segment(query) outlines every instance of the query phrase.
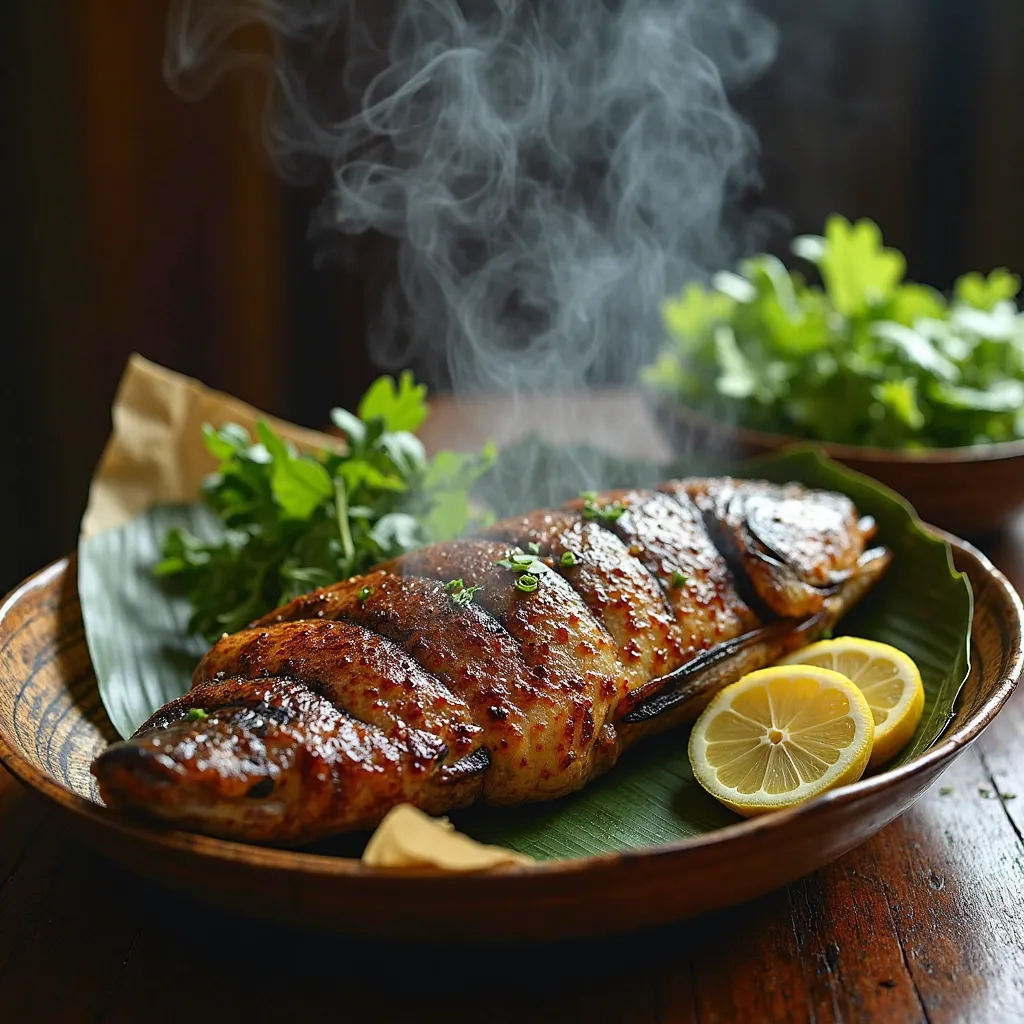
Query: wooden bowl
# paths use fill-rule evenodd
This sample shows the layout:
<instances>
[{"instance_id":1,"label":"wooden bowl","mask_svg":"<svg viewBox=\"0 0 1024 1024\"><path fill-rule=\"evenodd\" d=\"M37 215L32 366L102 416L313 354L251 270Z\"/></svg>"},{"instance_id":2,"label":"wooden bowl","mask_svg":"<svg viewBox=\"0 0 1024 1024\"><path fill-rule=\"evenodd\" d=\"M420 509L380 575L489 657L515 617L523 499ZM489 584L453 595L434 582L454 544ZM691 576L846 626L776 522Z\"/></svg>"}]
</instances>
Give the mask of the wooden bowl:
<instances>
[{"instance_id":1,"label":"wooden bowl","mask_svg":"<svg viewBox=\"0 0 1024 1024\"><path fill-rule=\"evenodd\" d=\"M644 850L456 876L368 869L355 859L262 848L139 823L106 809L99 801L89 767L94 756L116 737L101 706L87 651L79 610L75 559L60 560L23 583L0 605L0 757L12 773L44 797L75 834L123 867L211 903L288 923L365 937L490 941L554 939L625 931L663 923L744 901L797 879L848 851L903 812L985 728L1008 698L1022 670L1023 607L1014 589L980 552L951 537L957 568L968 573L976 595L972 669L943 740L913 761L787 811L732 825L694 839Z\"/></svg>"},{"instance_id":2,"label":"wooden bowl","mask_svg":"<svg viewBox=\"0 0 1024 1024\"><path fill-rule=\"evenodd\" d=\"M959 535L979 537L1005 527L1024 507L1024 440L996 444L914 452L815 441L830 458L876 480L905 497L923 520ZM658 400L657 421L678 452L700 456L709 455L731 460L758 456L806 442L800 438L730 426L675 403Z\"/></svg>"}]
</instances>

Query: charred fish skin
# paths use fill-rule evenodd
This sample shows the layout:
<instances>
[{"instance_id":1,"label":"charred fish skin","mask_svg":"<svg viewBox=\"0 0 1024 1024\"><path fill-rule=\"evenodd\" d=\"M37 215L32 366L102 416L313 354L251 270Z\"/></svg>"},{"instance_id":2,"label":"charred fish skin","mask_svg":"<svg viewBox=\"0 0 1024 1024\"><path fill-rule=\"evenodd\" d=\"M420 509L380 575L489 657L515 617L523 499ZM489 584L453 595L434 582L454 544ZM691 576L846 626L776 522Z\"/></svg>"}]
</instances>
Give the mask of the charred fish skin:
<instances>
[{"instance_id":1,"label":"charred fish skin","mask_svg":"<svg viewBox=\"0 0 1024 1024\"><path fill-rule=\"evenodd\" d=\"M541 510L523 517L501 521L482 531L481 536L507 544L514 551L535 551L550 568L562 575L612 637L625 673L636 686L679 666L684 659L683 644L661 587L644 565L631 556L626 544L614 533L567 510Z\"/></svg>"},{"instance_id":2,"label":"charred fish skin","mask_svg":"<svg viewBox=\"0 0 1024 1024\"><path fill-rule=\"evenodd\" d=\"M875 532L873 519L859 519L852 502L841 494L810 490L799 485L774 485L762 481L723 479L670 481L661 488L678 500L692 500L714 532L724 557L736 567L737 575L748 577L760 601L776 615L794 617L810 616L823 610L825 598L855 571L866 542Z\"/></svg>"},{"instance_id":3,"label":"charred fish skin","mask_svg":"<svg viewBox=\"0 0 1024 1024\"><path fill-rule=\"evenodd\" d=\"M193 676L193 691L228 677L258 681L264 678L285 678L306 684L352 718L373 727L392 738L414 731L437 738L445 751L445 762L472 753L480 743L483 731L475 722L470 707L439 680L387 639L345 622L319 620L283 623L272 629L256 627L222 638L201 660Z\"/></svg>"},{"instance_id":4,"label":"charred fish skin","mask_svg":"<svg viewBox=\"0 0 1024 1024\"><path fill-rule=\"evenodd\" d=\"M442 581L460 579L466 587L479 587L475 600L513 639L528 670L529 683L536 695L535 710L542 715L529 723L529 753L520 771L531 773L531 761L556 757L552 778L538 777L543 791L553 797L577 790L590 778L603 755L598 745L599 734L629 686L609 633L593 618L581 598L558 575L547 571L532 591L520 589L521 575L501 564L509 554L507 546L486 540L470 539L432 545L401 557L385 567L401 575L421 576Z\"/></svg>"},{"instance_id":5,"label":"charred fish skin","mask_svg":"<svg viewBox=\"0 0 1024 1024\"><path fill-rule=\"evenodd\" d=\"M858 571L824 598L821 612L803 620L781 619L710 649L668 676L652 681L646 691L635 691L621 707L615 723L623 750L653 732L661 732L693 720L721 688L749 673L768 666L828 633L838 622L883 576L891 563L891 553L881 547L862 554Z\"/></svg>"},{"instance_id":6,"label":"charred fish skin","mask_svg":"<svg viewBox=\"0 0 1024 1024\"><path fill-rule=\"evenodd\" d=\"M593 499L592 505L599 509L623 509L622 513L607 521L607 528L615 532L627 545L630 554L640 561L659 585L675 624L676 639L681 649L680 664L712 646L756 627L760 622L740 596L727 562L714 545L705 527L701 514L685 496L665 494L657 491L610 491ZM567 508L586 514L586 503L579 500L568 503Z\"/></svg>"},{"instance_id":7,"label":"charred fish skin","mask_svg":"<svg viewBox=\"0 0 1024 1024\"><path fill-rule=\"evenodd\" d=\"M390 639L469 707L474 720L480 726L492 760L485 784L485 798L491 803L519 803L568 792L582 784L593 723L593 698L582 692L586 685L575 668L568 680L549 668L547 659L528 661L522 647L496 618L474 602L458 605L439 580L381 570L300 598L260 620L263 626L310 617L343 620ZM501 591L506 604L531 598L514 587L515 576L487 562L486 571L498 570L499 576L489 584L493 592ZM488 556L504 557L507 548L487 551ZM543 615L546 608L538 603L533 609ZM217 646L208 658L218 659ZM435 565L441 576L447 570Z\"/></svg>"},{"instance_id":8,"label":"charred fish skin","mask_svg":"<svg viewBox=\"0 0 1024 1024\"><path fill-rule=\"evenodd\" d=\"M875 528L844 496L754 481L687 479L668 482L653 490L614 491L494 524L480 537L431 545L357 577L301 597L213 646L197 667L190 693L157 712L130 740L110 747L92 765L103 799L111 806L207 833L246 841L296 845L375 825L398 803L409 802L434 815L482 800L499 805L553 799L582 787L645 735L690 721L720 687L822 635L882 577L891 557L883 548L865 550ZM533 561L534 584L526 586L509 555Z\"/></svg>"},{"instance_id":9,"label":"charred fish skin","mask_svg":"<svg viewBox=\"0 0 1024 1024\"><path fill-rule=\"evenodd\" d=\"M477 800L482 786L482 772L463 777L444 770L445 745L436 737L415 730L390 734L355 720L305 684L286 679L227 679L198 688L161 710L128 741L115 744L98 757L93 767L104 801L114 809L143 810L148 816L214 835L282 845L299 845L339 832L374 827L394 804L408 801L435 815Z\"/></svg>"}]
</instances>

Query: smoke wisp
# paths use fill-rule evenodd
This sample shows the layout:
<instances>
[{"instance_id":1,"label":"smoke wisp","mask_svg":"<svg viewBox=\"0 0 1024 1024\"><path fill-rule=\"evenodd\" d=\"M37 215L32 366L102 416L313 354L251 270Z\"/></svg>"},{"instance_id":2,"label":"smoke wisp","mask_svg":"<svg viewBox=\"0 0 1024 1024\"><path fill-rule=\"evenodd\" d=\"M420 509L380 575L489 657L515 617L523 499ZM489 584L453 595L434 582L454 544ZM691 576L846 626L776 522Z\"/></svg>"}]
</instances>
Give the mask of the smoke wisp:
<instances>
[{"instance_id":1,"label":"smoke wisp","mask_svg":"<svg viewBox=\"0 0 1024 1024\"><path fill-rule=\"evenodd\" d=\"M267 25L274 42L273 86L266 127L271 152L289 174L318 165L329 169L331 188L313 227L323 235L379 232L397 240L398 278L381 303L370 344L381 365L394 366L427 356L446 361L456 388L522 394L578 389L594 378L628 381L661 342L660 305L667 294L734 259L737 242L725 225L730 205L755 179L756 139L730 106L726 90L750 82L770 64L776 49L775 29L743 0L397 0L382 14L377 3L353 0L180 0L172 6L166 74L183 91L200 91L241 56L231 48L239 28L255 21Z\"/></svg>"}]
</instances>

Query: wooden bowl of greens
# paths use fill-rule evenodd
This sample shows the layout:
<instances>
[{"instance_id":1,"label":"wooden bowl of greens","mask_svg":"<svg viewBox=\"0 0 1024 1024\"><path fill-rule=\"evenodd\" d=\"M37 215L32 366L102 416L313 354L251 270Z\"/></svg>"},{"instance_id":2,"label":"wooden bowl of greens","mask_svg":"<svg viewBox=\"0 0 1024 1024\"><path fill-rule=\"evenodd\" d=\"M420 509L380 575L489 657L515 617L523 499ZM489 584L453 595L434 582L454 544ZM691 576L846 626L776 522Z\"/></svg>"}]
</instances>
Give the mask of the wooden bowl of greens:
<instances>
[{"instance_id":1,"label":"wooden bowl of greens","mask_svg":"<svg viewBox=\"0 0 1024 1024\"><path fill-rule=\"evenodd\" d=\"M694 283L664 308L670 342L642 377L658 396L661 424L680 451L733 458L762 454L805 440L817 441L832 458L889 486L907 498L923 519L962 535L975 536L1003 527L1024 508L1024 316L1015 303L1021 279L1004 270L962 276L949 299L927 286L905 281L905 260L899 252L883 247L878 228L868 220L852 224L833 216L823 237L805 235L793 241L793 254L817 267L823 285L810 284L772 255L759 255L741 263L736 273L717 273L708 288Z\"/></svg>"}]
</instances>

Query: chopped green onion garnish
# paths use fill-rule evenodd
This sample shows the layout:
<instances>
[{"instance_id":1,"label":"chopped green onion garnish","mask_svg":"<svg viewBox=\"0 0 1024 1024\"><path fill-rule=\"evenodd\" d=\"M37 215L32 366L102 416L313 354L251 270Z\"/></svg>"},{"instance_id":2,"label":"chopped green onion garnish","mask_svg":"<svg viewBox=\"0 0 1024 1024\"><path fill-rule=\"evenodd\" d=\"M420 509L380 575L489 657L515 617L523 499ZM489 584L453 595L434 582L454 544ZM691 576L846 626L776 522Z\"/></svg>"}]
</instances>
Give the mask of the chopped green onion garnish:
<instances>
[{"instance_id":1,"label":"chopped green onion garnish","mask_svg":"<svg viewBox=\"0 0 1024 1024\"><path fill-rule=\"evenodd\" d=\"M364 602L374 591L374 587L367 585L360 589L357 595L357 599L361 602Z\"/></svg>"},{"instance_id":2,"label":"chopped green onion garnish","mask_svg":"<svg viewBox=\"0 0 1024 1024\"><path fill-rule=\"evenodd\" d=\"M588 490L586 491L582 491L578 494L580 498L586 501L592 502L596 500L597 492L592 490Z\"/></svg>"},{"instance_id":3,"label":"chopped green onion garnish","mask_svg":"<svg viewBox=\"0 0 1024 1024\"><path fill-rule=\"evenodd\" d=\"M619 502L615 502L604 506L598 506L592 497L584 500L583 517L588 520L602 520L606 522L615 522L626 512L626 507Z\"/></svg>"},{"instance_id":4,"label":"chopped green onion garnish","mask_svg":"<svg viewBox=\"0 0 1024 1024\"><path fill-rule=\"evenodd\" d=\"M515 554L511 552L505 558L494 563L499 566L518 573L530 573L536 575L548 571L547 565L532 555L522 554Z\"/></svg>"},{"instance_id":5,"label":"chopped green onion garnish","mask_svg":"<svg viewBox=\"0 0 1024 1024\"><path fill-rule=\"evenodd\" d=\"M454 604L461 607L466 607L471 603L476 593L482 589L482 586L465 587L462 579L454 579L445 584L445 590L449 593Z\"/></svg>"},{"instance_id":6,"label":"chopped green onion garnish","mask_svg":"<svg viewBox=\"0 0 1024 1024\"><path fill-rule=\"evenodd\" d=\"M208 718L207 712L202 708L195 707L191 709L186 716L186 721L201 721Z\"/></svg>"},{"instance_id":7,"label":"chopped green onion garnish","mask_svg":"<svg viewBox=\"0 0 1024 1024\"><path fill-rule=\"evenodd\" d=\"M681 570L677 569L673 572L671 579L671 586L675 588L682 587L687 581L687 577Z\"/></svg>"},{"instance_id":8,"label":"chopped green onion garnish","mask_svg":"<svg viewBox=\"0 0 1024 1024\"><path fill-rule=\"evenodd\" d=\"M560 559L560 565L563 567L574 567L581 559L572 551L570 550L563 553Z\"/></svg>"},{"instance_id":9,"label":"chopped green onion garnish","mask_svg":"<svg viewBox=\"0 0 1024 1024\"><path fill-rule=\"evenodd\" d=\"M535 555L540 554L540 547L538 543L534 542L529 542L527 546L529 552Z\"/></svg>"},{"instance_id":10,"label":"chopped green onion garnish","mask_svg":"<svg viewBox=\"0 0 1024 1024\"><path fill-rule=\"evenodd\" d=\"M523 592L530 593L536 591L539 585L539 580L537 576L527 573L518 577L515 583L516 587Z\"/></svg>"}]
</instances>

